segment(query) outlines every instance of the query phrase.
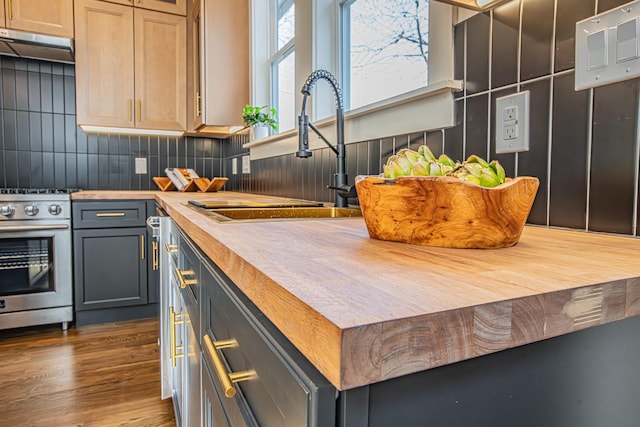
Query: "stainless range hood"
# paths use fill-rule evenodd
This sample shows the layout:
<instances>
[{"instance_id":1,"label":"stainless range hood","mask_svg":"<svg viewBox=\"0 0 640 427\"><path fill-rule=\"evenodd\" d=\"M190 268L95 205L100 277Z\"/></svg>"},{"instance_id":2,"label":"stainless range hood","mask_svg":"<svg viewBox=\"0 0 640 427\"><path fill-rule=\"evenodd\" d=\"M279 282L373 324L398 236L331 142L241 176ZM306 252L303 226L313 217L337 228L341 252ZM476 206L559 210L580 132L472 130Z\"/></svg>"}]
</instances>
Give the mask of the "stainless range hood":
<instances>
[{"instance_id":1,"label":"stainless range hood","mask_svg":"<svg viewBox=\"0 0 640 427\"><path fill-rule=\"evenodd\" d=\"M25 32L11 29L0 28L0 55L6 55L68 63L74 63L74 44L72 39Z\"/></svg>"}]
</instances>

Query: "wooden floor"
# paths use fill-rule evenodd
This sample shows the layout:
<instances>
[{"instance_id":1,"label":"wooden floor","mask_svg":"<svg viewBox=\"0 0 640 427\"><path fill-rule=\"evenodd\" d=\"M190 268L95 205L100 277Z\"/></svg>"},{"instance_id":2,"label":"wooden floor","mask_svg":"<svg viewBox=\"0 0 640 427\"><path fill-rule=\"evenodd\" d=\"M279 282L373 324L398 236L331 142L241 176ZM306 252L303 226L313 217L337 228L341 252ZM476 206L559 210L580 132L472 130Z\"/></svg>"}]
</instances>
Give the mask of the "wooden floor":
<instances>
[{"instance_id":1,"label":"wooden floor","mask_svg":"<svg viewBox=\"0 0 640 427\"><path fill-rule=\"evenodd\" d=\"M158 336L158 322L155 318L132 321L70 328L65 334L59 325L4 331L0 331L0 426L6 426L175 426L171 399L160 400L160 386Z\"/></svg>"}]
</instances>

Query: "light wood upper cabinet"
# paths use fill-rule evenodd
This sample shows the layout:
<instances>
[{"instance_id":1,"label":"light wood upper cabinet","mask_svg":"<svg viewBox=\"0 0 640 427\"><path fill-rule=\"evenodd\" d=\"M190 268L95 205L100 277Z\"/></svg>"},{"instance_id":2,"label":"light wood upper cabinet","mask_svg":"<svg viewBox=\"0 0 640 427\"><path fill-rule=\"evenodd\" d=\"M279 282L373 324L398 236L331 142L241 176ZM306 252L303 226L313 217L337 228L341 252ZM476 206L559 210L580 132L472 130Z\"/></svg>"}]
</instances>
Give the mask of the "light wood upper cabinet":
<instances>
[{"instance_id":1,"label":"light wood upper cabinet","mask_svg":"<svg viewBox=\"0 0 640 427\"><path fill-rule=\"evenodd\" d=\"M136 127L153 129L168 129L185 130L186 126L186 32L186 18L148 10L135 9L135 87L137 107Z\"/></svg>"},{"instance_id":2,"label":"light wood upper cabinet","mask_svg":"<svg viewBox=\"0 0 640 427\"><path fill-rule=\"evenodd\" d=\"M133 20L133 8L95 0L76 0L76 40L76 79L77 123L101 126L134 127L133 106L134 100L134 55Z\"/></svg>"},{"instance_id":3,"label":"light wood upper cabinet","mask_svg":"<svg viewBox=\"0 0 640 427\"><path fill-rule=\"evenodd\" d=\"M2 20L8 28L19 30L69 38L74 38L74 29L73 0L4 0L4 19Z\"/></svg>"},{"instance_id":4,"label":"light wood upper cabinet","mask_svg":"<svg viewBox=\"0 0 640 427\"><path fill-rule=\"evenodd\" d=\"M186 0L107 0L115 3L153 10L181 15L186 15Z\"/></svg>"},{"instance_id":5,"label":"light wood upper cabinet","mask_svg":"<svg viewBox=\"0 0 640 427\"><path fill-rule=\"evenodd\" d=\"M224 127L242 125L242 109L249 101L249 13L247 1L229 0L196 0L189 12L189 86L188 101L190 130L198 132L224 132Z\"/></svg>"},{"instance_id":6,"label":"light wood upper cabinet","mask_svg":"<svg viewBox=\"0 0 640 427\"><path fill-rule=\"evenodd\" d=\"M178 16L95 0L76 0L76 75L77 121L79 125L88 125L184 131L186 127L186 18Z\"/></svg>"}]
</instances>

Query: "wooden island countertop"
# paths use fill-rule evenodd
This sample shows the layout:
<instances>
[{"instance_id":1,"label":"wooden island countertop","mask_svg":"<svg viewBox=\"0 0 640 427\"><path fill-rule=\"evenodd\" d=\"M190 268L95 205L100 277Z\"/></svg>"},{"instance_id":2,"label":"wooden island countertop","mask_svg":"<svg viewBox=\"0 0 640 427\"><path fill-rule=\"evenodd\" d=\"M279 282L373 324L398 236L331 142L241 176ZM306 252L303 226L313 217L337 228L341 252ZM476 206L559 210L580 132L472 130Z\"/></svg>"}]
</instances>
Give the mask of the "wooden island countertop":
<instances>
[{"instance_id":1,"label":"wooden island countertop","mask_svg":"<svg viewBox=\"0 0 640 427\"><path fill-rule=\"evenodd\" d=\"M153 196L183 230L229 277L306 357L341 391L444 365L614 321L640 315L640 239L574 231L527 226L517 246L503 249L445 249L374 240L369 238L363 219L303 220L219 223L187 206L187 200L246 199L252 195L231 192L203 193L154 192ZM73 199L91 199L94 192L80 192Z\"/></svg>"}]
</instances>

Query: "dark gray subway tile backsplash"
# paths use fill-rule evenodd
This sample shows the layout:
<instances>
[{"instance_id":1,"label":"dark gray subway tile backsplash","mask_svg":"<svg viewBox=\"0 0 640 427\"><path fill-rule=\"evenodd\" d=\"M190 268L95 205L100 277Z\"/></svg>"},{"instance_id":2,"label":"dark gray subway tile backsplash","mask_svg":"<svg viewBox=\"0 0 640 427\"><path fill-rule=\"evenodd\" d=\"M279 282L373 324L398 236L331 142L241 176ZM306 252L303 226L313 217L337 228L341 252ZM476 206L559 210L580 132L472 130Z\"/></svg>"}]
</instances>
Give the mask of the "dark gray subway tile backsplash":
<instances>
[{"instance_id":1,"label":"dark gray subway tile backsplash","mask_svg":"<svg viewBox=\"0 0 640 427\"><path fill-rule=\"evenodd\" d=\"M357 174L378 174L389 157L402 148L416 148L425 142L435 154L445 153L457 161L473 154L500 161L509 175L531 175L539 177L541 184L528 223L592 231L640 235L640 185L637 134L640 79L578 92L574 90L575 23L594 14L625 4L629 0L513 0L488 13L475 15L454 28L454 78L464 81L464 90L455 94L455 126L448 129L363 141L347 145L347 170L351 183ZM336 155L327 148L316 149L310 159L299 159L293 154L251 161L251 174L241 174L242 157L250 153L242 146L248 142L248 134L240 133L224 140L192 137L172 138L86 134L75 125L75 91L73 66L39 61L0 57L0 117L2 121L0 153L0 187L24 186L43 187L62 186L92 189L156 189L151 177L162 175L165 167L192 167L203 176L228 176L225 190L293 197L332 202L335 194L328 189L336 170ZM498 97L524 90L531 92L530 152L515 154L495 154L495 101ZM149 174L135 175L135 157L147 158ZM238 174L231 174L234 158L238 165Z\"/></svg>"},{"instance_id":2,"label":"dark gray subway tile backsplash","mask_svg":"<svg viewBox=\"0 0 640 427\"><path fill-rule=\"evenodd\" d=\"M520 69L520 80L522 81L547 75L551 72L551 61L554 19L554 0L522 0L522 19Z\"/></svg>"},{"instance_id":3,"label":"dark gray subway tile backsplash","mask_svg":"<svg viewBox=\"0 0 640 427\"><path fill-rule=\"evenodd\" d=\"M558 72L574 68L575 66L575 23L595 14L595 0L565 0L557 2L557 12L555 38L555 71Z\"/></svg>"},{"instance_id":4,"label":"dark gray subway tile backsplash","mask_svg":"<svg viewBox=\"0 0 640 427\"><path fill-rule=\"evenodd\" d=\"M490 28L491 20L489 14L478 14L468 19L466 43L467 41L466 56L466 76L465 85L467 94L473 94L487 90L489 86L489 52Z\"/></svg>"},{"instance_id":5,"label":"dark gray subway tile backsplash","mask_svg":"<svg viewBox=\"0 0 640 427\"><path fill-rule=\"evenodd\" d=\"M176 138L122 135L114 134L85 134L76 124L74 66L70 65L0 56L1 85L0 114L2 125L0 152L0 187L63 187L89 189L156 189L153 176L163 176L165 167L191 167L204 177L222 176L222 153L220 140L188 137ZM135 157L147 158L148 174L135 175Z\"/></svg>"},{"instance_id":6,"label":"dark gray subway tile backsplash","mask_svg":"<svg viewBox=\"0 0 640 427\"><path fill-rule=\"evenodd\" d=\"M520 24L520 0L512 0L512 1L493 10L491 73L491 83L492 87L500 87L516 83L518 79L518 44Z\"/></svg>"},{"instance_id":7,"label":"dark gray subway tile backsplash","mask_svg":"<svg viewBox=\"0 0 640 427\"><path fill-rule=\"evenodd\" d=\"M631 234L634 221L633 210L637 196L635 181L637 162L637 117L639 81L637 79L600 87L594 90L593 125L593 138L591 154L589 214L588 228L592 231L608 231L616 233Z\"/></svg>"},{"instance_id":8,"label":"dark gray subway tile backsplash","mask_svg":"<svg viewBox=\"0 0 640 427\"><path fill-rule=\"evenodd\" d=\"M588 196L589 119L590 91L574 91L574 72L554 77L553 110L553 123L551 145L551 179L549 207L549 223L557 226L581 229L586 229L587 194Z\"/></svg>"}]
</instances>

